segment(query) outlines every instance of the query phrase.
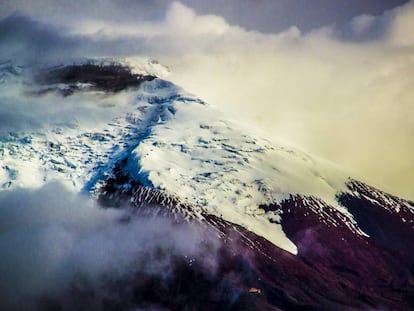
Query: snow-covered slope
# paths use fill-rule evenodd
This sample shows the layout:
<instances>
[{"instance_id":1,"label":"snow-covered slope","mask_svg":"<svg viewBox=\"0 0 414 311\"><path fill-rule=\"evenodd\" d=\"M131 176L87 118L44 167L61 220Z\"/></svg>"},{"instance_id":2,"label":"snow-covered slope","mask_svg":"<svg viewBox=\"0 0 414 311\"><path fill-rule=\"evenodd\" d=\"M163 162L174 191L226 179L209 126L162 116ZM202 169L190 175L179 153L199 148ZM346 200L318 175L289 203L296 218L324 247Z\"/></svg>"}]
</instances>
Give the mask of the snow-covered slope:
<instances>
[{"instance_id":1,"label":"snow-covered slope","mask_svg":"<svg viewBox=\"0 0 414 311\"><path fill-rule=\"evenodd\" d=\"M285 236L280 225L280 214L265 213L259 206L280 202L293 194L315 196L325 201L343 215L346 222L353 223L352 216L336 203L335 195L346 190L347 175L331 165L297 150L285 147L254 136L236 122L228 120L220 111L165 80L155 79L151 81L143 81L140 87L110 95L102 96L102 92L86 86L71 96L64 97L57 91L62 89L62 84L44 85L31 84L16 90L22 101L28 100L39 106L44 101L55 105L48 121L34 128L25 128L20 131L2 131L0 150L1 159L0 184L2 189L18 186L23 187L39 187L42 183L55 179L61 180L77 189L92 192L97 190L111 174L116 163L126 158L125 172L131 179L175 195L184 201L201 207L207 212L244 227L267 239L276 245L293 253L297 252L296 246ZM108 66L107 62L96 63L92 65ZM7 102L10 98L3 96L0 101ZM10 64L1 70L9 72ZM1 88L8 88L6 79ZM14 78L22 72L14 71ZM135 65L135 70L146 67ZM35 96L37 88L43 90ZM29 96L24 93L30 88ZM74 105L74 110L66 108ZM120 64L112 62L108 65ZM50 109L50 105L42 109Z\"/></svg>"},{"instance_id":2,"label":"snow-covered slope","mask_svg":"<svg viewBox=\"0 0 414 311\"><path fill-rule=\"evenodd\" d=\"M296 254L296 247L285 236L280 225L280 215L265 213L259 206L280 202L293 194L310 195L320 198L330 204L346 217L346 222L353 222L350 214L336 203L334 195L345 190L347 176L329 164L311 157L303 152L287 148L253 136L236 123L229 121L221 112L167 81L157 79L143 82L139 88L103 97L99 91L85 87L71 97L62 97L58 91L65 87L60 84L30 85L30 96L36 93L36 88L50 91L36 97L33 104L40 105L45 101L60 105L49 118L48 122L34 129L26 128L18 132L3 131L1 138L1 158L0 183L3 189L16 186L29 187L39 187L42 183L55 179L62 180L79 190L96 191L111 174L115 164L126 158L126 165L123 169L130 179L166 191L179 197L184 201L202 207L207 212L217 215L228 221L241 225L286 250ZM94 61L93 66L111 66L117 63L99 62ZM23 101L29 98L22 89L17 89ZM69 110L65 107L74 105L79 110ZM10 98L4 97L2 101L7 102ZM10 63L4 70L10 71ZM14 70L15 77L21 73ZM3 88L9 87L5 82Z\"/></svg>"},{"instance_id":3,"label":"snow-covered slope","mask_svg":"<svg viewBox=\"0 0 414 311\"><path fill-rule=\"evenodd\" d=\"M89 283L75 290L71 287L57 296L40 297L39 310L88 308L102 310L127 310L155 305L162 309L231 310L411 310L413 305L414 289L412 270L414 260L414 203L396 197L352 179L333 165L293 148L258 137L257 133L177 86L154 76L168 71L156 62L123 62L111 60L79 60L66 64L34 68L5 63L0 68L0 190L2 195L21 193L19 188L38 188L54 179L64 183L70 191L86 193L98 201L101 206L126 207L118 225L124 226L118 242L126 253L142 246L128 243L123 240L134 220L159 216L177 230L184 223L200 230L202 239L215 245L204 244L203 251L214 257L212 266L204 267L199 258L177 253L163 276L155 276L139 269L138 259L127 276L103 283L97 296ZM97 243L96 248L112 243L106 236ZM164 242L171 237L153 228ZM104 257L113 258L113 253L102 253ZM131 239L140 234L138 230L131 233ZM180 235L179 242L185 244L187 239ZM145 262L158 259L145 257ZM162 250L156 254L163 260Z\"/></svg>"}]
</instances>

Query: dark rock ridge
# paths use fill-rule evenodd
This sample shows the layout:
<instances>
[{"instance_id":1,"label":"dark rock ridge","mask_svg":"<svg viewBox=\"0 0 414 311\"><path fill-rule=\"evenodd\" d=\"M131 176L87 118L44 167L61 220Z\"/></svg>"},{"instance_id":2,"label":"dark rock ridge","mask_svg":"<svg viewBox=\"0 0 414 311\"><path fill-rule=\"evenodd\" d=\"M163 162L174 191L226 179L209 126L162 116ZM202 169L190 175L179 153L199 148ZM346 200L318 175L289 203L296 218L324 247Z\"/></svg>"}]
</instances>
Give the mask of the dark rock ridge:
<instances>
[{"instance_id":1,"label":"dark rock ridge","mask_svg":"<svg viewBox=\"0 0 414 311\"><path fill-rule=\"evenodd\" d=\"M360 228L370 236L370 240L393 253L414 262L414 202L410 202L388 194L362 183L351 181L348 185L351 191L350 193L343 193L338 196L339 202L346 207L352 213Z\"/></svg>"},{"instance_id":2,"label":"dark rock ridge","mask_svg":"<svg viewBox=\"0 0 414 311\"><path fill-rule=\"evenodd\" d=\"M41 73L35 77L36 82L41 85L48 86L43 92L58 91L65 96L71 95L76 91L82 89L102 91L115 93L133 87L138 87L142 82L154 80L155 76L139 74L133 74L129 67L115 63L108 65L91 64L72 65L50 68ZM65 84L65 88L60 89L52 85L61 84Z\"/></svg>"}]
</instances>

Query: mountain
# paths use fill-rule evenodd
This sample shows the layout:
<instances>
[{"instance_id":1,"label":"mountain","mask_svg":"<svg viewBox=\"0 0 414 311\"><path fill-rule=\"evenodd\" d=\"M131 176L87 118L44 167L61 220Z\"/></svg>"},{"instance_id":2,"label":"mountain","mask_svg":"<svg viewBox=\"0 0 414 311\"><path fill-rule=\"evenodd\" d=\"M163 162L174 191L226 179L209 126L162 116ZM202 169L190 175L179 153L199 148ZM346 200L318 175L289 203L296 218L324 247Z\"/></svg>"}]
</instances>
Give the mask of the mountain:
<instances>
[{"instance_id":1,"label":"mountain","mask_svg":"<svg viewBox=\"0 0 414 311\"><path fill-rule=\"evenodd\" d=\"M124 222L136 217L163 217L175 224L191 223L219 240L215 269L210 270L193 259L177 256L167 276L151 275L139 270L129 277L107 283L103 296L96 295L92 286L55 297L43 297L36 306L42 310L72 310L82 308L104 310L408 310L414 308L414 202L404 200L358 181L332 164L297 149L258 137L255 131L236 120L231 120L219 110L170 82L157 77L158 73L168 71L155 62L131 63L113 60L84 60L50 66L28 67L6 63L1 66L0 85L3 103L16 104L20 109L2 110L0 118L4 120L0 128L0 191L10 191L17 188L36 188L53 180L58 180L74 191L86 193L94 198L106 209L126 209L129 213ZM47 114L41 124L37 123L36 114Z\"/></svg>"}]
</instances>

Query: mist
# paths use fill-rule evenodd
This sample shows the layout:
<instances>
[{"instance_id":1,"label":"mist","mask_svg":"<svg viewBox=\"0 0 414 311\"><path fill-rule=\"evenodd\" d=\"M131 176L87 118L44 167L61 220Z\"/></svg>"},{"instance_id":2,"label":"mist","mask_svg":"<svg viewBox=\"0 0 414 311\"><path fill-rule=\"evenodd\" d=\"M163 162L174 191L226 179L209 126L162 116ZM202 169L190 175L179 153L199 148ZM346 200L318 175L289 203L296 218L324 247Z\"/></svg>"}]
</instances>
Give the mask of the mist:
<instances>
[{"instance_id":1,"label":"mist","mask_svg":"<svg viewBox=\"0 0 414 311\"><path fill-rule=\"evenodd\" d=\"M80 95L76 94L67 97L63 97L57 92L49 92L48 94L40 95L30 89L30 86L20 85L0 85L0 135L6 136L10 133L16 133L21 132L34 133L44 131L52 131L61 127L69 128L75 130L79 127L92 130L104 126L115 118L124 115L129 111L134 102L134 95L130 93L113 94L109 96L102 96L102 94L96 93L84 94Z\"/></svg>"},{"instance_id":2,"label":"mist","mask_svg":"<svg viewBox=\"0 0 414 311\"><path fill-rule=\"evenodd\" d=\"M242 116L246 123L262 130L262 134L271 139L295 146L339 164L353 176L396 194L413 199L414 146L411 142L414 134L414 122L411 117L414 79L410 73L414 70L413 38L408 29L413 28L414 5L410 4L378 17L356 17L344 30L329 26L303 34L295 27L274 35L247 32L231 26L223 37L218 36L199 53L191 53L187 58L169 59L173 65L171 79L214 105L232 113L237 120Z\"/></svg>"},{"instance_id":3,"label":"mist","mask_svg":"<svg viewBox=\"0 0 414 311\"><path fill-rule=\"evenodd\" d=\"M171 73L168 78L239 121L256 129L269 139L283 142L339 164L352 176L403 197L413 198L414 146L411 141L414 134L414 122L411 116L414 79L414 38L412 33L414 18L414 3L411 2L376 16L367 14L357 16L340 25L331 24L303 31L294 25L278 32L261 32L230 23L222 16L201 14L179 2L167 3L156 1L135 15L131 13L122 20L122 11L110 1L94 17L74 10L67 16L57 13L49 18L38 9L26 13L34 16L12 15L0 21L0 32L7 33L0 41L1 59L13 58L27 62L69 57L124 57L147 56L158 60L170 68ZM10 27L11 22L26 25L17 31ZM36 117L34 121L42 123L42 117Z\"/></svg>"},{"instance_id":4,"label":"mist","mask_svg":"<svg viewBox=\"0 0 414 311\"><path fill-rule=\"evenodd\" d=\"M175 225L165 217L138 217L131 215L124 209L102 209L90 198L74 194L59 183L50 183L37 190L17 189L0 193L0 306L2 310L35 310L46 299L56 299L66 301L65 307L80 307L76 304L77 290L86 295L91 292L95 294L90 299L98 306L88 305L99 310L102 297L111 297L110 284L144 276L155 276L166 280L174 267L174 257L179 256L191 262L196 262L210 273L214 273L216 251L220 243L204 229L188 224Z\"/></svg>"}]
</instances>

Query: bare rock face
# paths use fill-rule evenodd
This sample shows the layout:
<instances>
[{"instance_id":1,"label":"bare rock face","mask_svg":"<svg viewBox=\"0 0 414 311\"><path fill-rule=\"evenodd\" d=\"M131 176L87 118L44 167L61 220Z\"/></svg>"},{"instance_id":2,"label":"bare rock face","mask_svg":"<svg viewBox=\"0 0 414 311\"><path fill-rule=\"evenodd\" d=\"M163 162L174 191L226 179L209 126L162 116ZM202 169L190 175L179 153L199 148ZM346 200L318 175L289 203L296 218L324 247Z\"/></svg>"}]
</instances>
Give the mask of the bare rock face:
<instances>
[{"instance_id":1,"label":"bare rock face","mask_svg":"<svg viewBox=\"0 0 414 311\"><path fill-rule=\"evenodd\" d=\"M65 96L71 95L74 92L83 88L90 90L102 91L115 93L133 87L138 87L143 81L150 81L154 79L154 76L138 74L133 74L129 68L120 64L115 63L110 65L87 64L75 65L71 65L49 69L35 77L38 84L49 86L44 92L57 90L53 85L61 83L67 86L63 89L58 90Z\"/></svg>"},{"instance_id":2,"label":"bare rock face","mask_svg":"<svg viewBox=\"0 0 414 311\"><path fill-rule=\"evenodd\" d=\"M391 252L414 262L414 202L407 201L373 188L363 183L353 181L348 184L351 192L339 195L339 202L348 208L358 223L361 229L365 231L370 236L370 240L374 241L383 248Z\"/></svg>"},{"instance_id":3,"label":"bare rock face","mask_svg":"<svg viewBox=\"0 0 414 311\"><path fill-rule=\"evenodd\" d=\"M362 226L359 221L359 217L353 216L361 229L370 236L356 234L354 228L337 222L329 222L329 218L334 219L336 215L328 207L323 209L329 213L327 217L315 212L308 200L293 198L282 203L283 215L283 227L288 236L298 246L298 256L305 262L318 270L321 277L329 284L329 292L334 293L344 305L358 310L372 309L409 310L414 304L413 261L409 256L411 249L396 256L395 245L384 244ZM410 232L403 227L394 227L390 225L400 217L396 214L388 214L390 226L386 226L380 231L392 239L399 240L401 244L406 244L400 249L408 249L411 243L412 231ZM340 202L350 210L354 216L356 212L344 198L352 199L353 204L357 204L362 211L357 211L375 223L377 215L369 201L364 201L353 194L339 194ZM352 189L357 186L365 188L367 197L374 198L379 191L353 180L348 186ZM384 210L388 209L389 205L377 205L377 209Z\"/></svg>"}]
</instances>

